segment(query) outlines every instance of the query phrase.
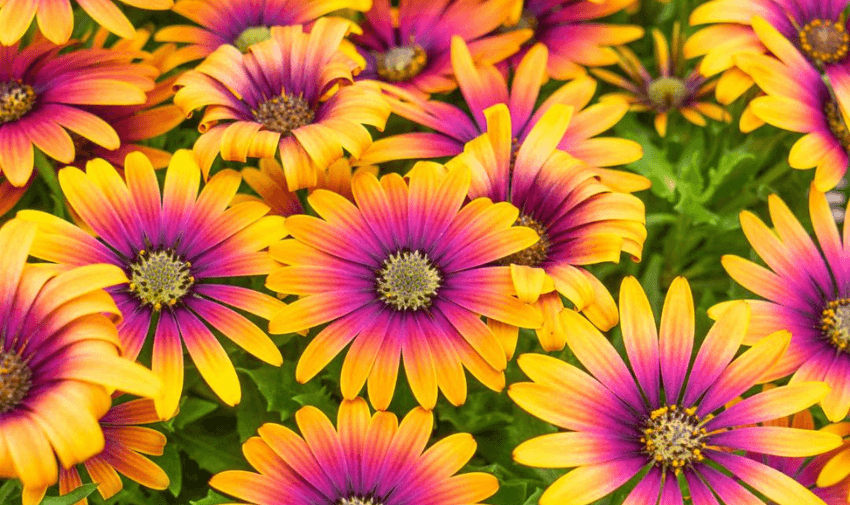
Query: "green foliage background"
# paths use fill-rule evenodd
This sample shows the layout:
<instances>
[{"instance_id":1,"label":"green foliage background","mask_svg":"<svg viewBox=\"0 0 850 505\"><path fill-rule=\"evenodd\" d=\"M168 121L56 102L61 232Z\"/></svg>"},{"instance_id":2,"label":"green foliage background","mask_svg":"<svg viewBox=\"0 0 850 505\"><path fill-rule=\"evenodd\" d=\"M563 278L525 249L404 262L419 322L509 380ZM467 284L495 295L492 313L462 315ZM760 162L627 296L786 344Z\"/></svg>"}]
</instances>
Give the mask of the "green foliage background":
<instances>
[{"instance_id":1,"label":"green foliage background","mask_svg":"<svg viewBox=\"0 0 850 505\"><path fill-rule=\"evenodd\" d=\"M736 125L744 104L732 105L733 122L726 124L710 122L704 129L692 125L673 113L667 138L661 139L652 127L652 115L630 113L614 128L614 135L638 141L646 151L643 159L624 168L651 178L653 189L637 194L646 204L648 236L640 264L623 257L621 263L591 268L616 298L623 275L636 275L645 289L657 316L672 278L682 275L690 280L697 308L697 338L701 340L710 325L706 309L721 300L747 298L747 293L728 278L720 263L721 255L733 253L756 260L739 227L738 214L747 208L767 221L767 195L779 194L808 229L807 191L814 172L790 170L786 160L795 135L766 126L749 135L741 134ZM114 505L159 504L210 505L230 501L209 490L207 483L212 474L227 469L249 469L239 447L264 422L279 422L295 429L293 414L304 405L315 405L333 420L341 397L338 379L344 353L339 356L317 377L303 385L294 381L294 368L309 339L296 335L272 336L286 359L281 369L262 364L222 338L239 373L243 396L241 404L233 409L220 403L187 359L185 390L178 417L158 426L169 438L164 456L154 459L171 478L171 486L164 492L149 491L124 478L125 489L107 503ZM546 487L564 471L533 469L513 463L510 451L521 442L554 429L516 407L503 392L497 395L471 379L467 404L453 408L442 396L435 410L436 427L433 441L455 432L470 432L478 442L478 452L465 470L489 471L499 478L502 489L487 502L493 505L533 505ZM686 27L688 15L699 1L675 0L665 5L654 0L643 0L640 13L630 16L620 12L610 22L639 24L648 30L656 26L669 35L676 20ZM69 217L53 171L42 163L41 176L16 209L34 208ZM191 147L197 135L197 115L169 133L148 143L170 151ZM187 23L172 12L143 12L122 5L137 27ZM391 408L399 417L417 405L402 375ZM56 488L50 491L44 505L67 505L95 490L90 484L68 497L58 498ZM650 70L654 69L650 33L632 46ZM18 503L20 492L14 480L0 485L0 503ZM517 354L541 351L533 332L522 331ZM392 118L383 136L416 129L396 116ZM94 24L82 13L78 13L75 36L94 29ZM506 370L508 384L525 380L514 359ZM597 505L622 503L631 486L601 501ZM242 279L236 283L265 291L262 278ZM436 98L464 106L460 92ZM382 169L405 172L411 163L393 163ZM552 81L544 87L540 102L562 83ZM243 166L217 161L213 171L225 166L238 169ZM554 355L577 364L567 350ZM617 328L610 336L622 350ZM104 503L95 492L88 497L94 503ZM613 90L601 82L598 94ZM149 364L150 344L141 360ZM255 320L263 328L267 323Z\"/></svg>"}]
</instances>

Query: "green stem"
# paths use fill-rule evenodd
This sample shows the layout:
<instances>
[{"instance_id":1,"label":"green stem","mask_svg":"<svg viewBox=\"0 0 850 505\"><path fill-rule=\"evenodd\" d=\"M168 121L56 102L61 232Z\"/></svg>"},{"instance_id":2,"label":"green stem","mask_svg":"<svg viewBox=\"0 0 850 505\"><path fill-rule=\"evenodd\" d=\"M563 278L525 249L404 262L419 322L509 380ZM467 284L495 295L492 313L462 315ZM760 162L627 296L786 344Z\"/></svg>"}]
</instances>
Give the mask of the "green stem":
<instances>
[{"instance_id":1,"label":"green stem","mask_svg":"<svg viewBox=\"0 0 850 505\"><path fill-rule=\"evenodd\" d=\"M39 174L49 187L54 201L54 207L53 214L64 218L66 217L65 206L65 199L57 178L55 167L40 150L34 148L34 165Z\"/></svg>"}]
</instances>

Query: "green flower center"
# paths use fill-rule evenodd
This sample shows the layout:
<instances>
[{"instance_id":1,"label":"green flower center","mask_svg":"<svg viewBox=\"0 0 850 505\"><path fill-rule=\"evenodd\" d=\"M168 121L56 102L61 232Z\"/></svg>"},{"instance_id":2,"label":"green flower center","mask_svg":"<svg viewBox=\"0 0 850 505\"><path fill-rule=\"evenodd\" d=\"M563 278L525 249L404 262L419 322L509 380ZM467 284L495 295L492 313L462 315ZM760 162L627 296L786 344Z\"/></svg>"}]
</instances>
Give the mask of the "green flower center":
<instances>
[{"instance_id":1,"label":"green flower center","mask_svg":"<svg viewBox=\"0 0 850 505\"><path fill-rule=\"evenodd\" d=\"M0 414L6 413L18 406L32 386L31 378L32 374L30 369L17 353L0 352Z\"/></svg>"},{"instance_id":2,"label":"green flower center","mask_svg":"<svg viewBox=\"0 0 850 505\"><path fill-rule=\"evenodd\" d=\"M347 498L342 498L333 505L382 505L381 502L375 501L377 500L373 498L359 497L354 496Z\"/></svg>"},{"instance_id":3,"label":"green flower center","mask_svg":"<svg viewBox=\"0 0 850 505\"><path fill-rule=\"evenodd\" d=\"M830 98L824 106L824 111L830 130L846 151L850 152L850 132L842 114L840 108L834 99Z\"/></svg>"},{"instance_id":4,"label":"green flower center","mask_svg":"<svg viewBox=\"0 0 850 505\"><path fill-rule=\"evenodd\" d=\"M428 59L425 51L419 44L411 43L410 45L394 47L383 53L374 53L376 64L376 71L380 77L388 81L393 82L405 81L419 74L427 64Z\"/></svg>"},{"instance_id":5,"label":"green flower center","mask_svg":"<svg viewBox=\"0 0 850 505\"><path fill-rule=\"evenodd\" d=\"M815 19L803 27L798 33L800 45L804 53L818 65L836 63L842 60L847 56L850 43L850 37L843 21L834 22L829 20Z\"/></svg>"},{"instance_id":6,"label":"green flower center","mask_svg":"<svg viewBox=\"0 0 850 505\"><path fill-rule=\"evenodd\" d=\"M173 306L186 295L187 295L195 280L190 271L191 264L180 257L170 250L164 250L153 252L148 252L143 250L139 254L138 260L130 265L131 276L129 288L142 303L152 306L154 310L159 311L164 305Z\"/></svg>"},{"instance_id":7,"label":"green flower center","mask_svg":"<svg viewBox=\"0 0 850 505\"><path fill-rule=\"evenodd\" d=\"M526 214L521 214L513 226L524 226L532 229L539 235L540 239L534 244L501 260L499 264L506 266L513 264L524 266L536 267L543 263L548 257L551 244L546 228L540 223Z\"/></svg>"},{"instance_id":8,"label":"green flower center","mask_svg":"<svg viewBox=\"0 0 850 505\"><path fill-rule=\"evenodd\" d=\"M647 94L653 105L657 108L665 110L679 107L689 95L687 86L683 80L675 77L661 77L652 81L647 88Z\"/></svg>"},{"instance_id":9,"label":"green flower center","mask_svg":"<svg viewBox=\"0 0 850 505\"><path fill-rule=\"evenodd\" d=\"M821 325L821 329L824 335L838 350L850 353L850 299L846 298L842 298L837 300L829 302L822 313Z\"/></svg>"},{"instance_id":10,"label":"green flower center","mask_svg":"<svg viewBox=\"0 0 850 505\"><path fill-rule=\"evenodd\" d=\"M535 32L540 24L536 16L529 11L523 10L520 18L515 25L503 25L498 30L499 33L505 33L518 30L529 29Z\"/></svg>"},{"instance_id":11,"label":"green flower center","mask_svg":"<svg viewBox=\"0 0 850 505\"><path fill-rule=\"evenodd\" d=\"M652 458L656 465L664 469L671 468L676 472L686 465L704 460L702 452L706 445L703 441L706 435L706 430L701 427L700 418L695 415L696 408L684 409L676 405L662 407L652 412L645 423L642 436L640 440L645 445L644 452Z\"/></svg>"},{"instance_id":12,"label":"green flower center","mask_svg":"<svg viewBox=\"0 0 850 505\"><path fill-rule=\"evenodd\" d=\"M266 26L254 26L246 29L238 36L234 42L234 45L243 53L247 52L248 48L253 45L271 38L270 28Z\"/></svg>"},{"instance_id":13,"label":"green flower center","mask_svg":"<svg viewBox=\"0 0 850 505\"><path fill-rule=\"evenodd\" d=\"M380 299L389 306L397 310L411 310L415 311L429 306L436 294L441 282L440 274L426 254L416 251L402 251L395 254L391 254L383 263L382 269L377 273L377 289Z\"/></svg>"},{"instance_id":14,"label":"green flower center","mask_svg":"<svg viewBox=\"0 0 850 505\"><path fill-rule=\"evenodd\" d=\"M285 136L289 136L293 130L311 123L316 114L302 95L283 94L265 101L252 111L255 120L263 125L266 129L280 133Z\"/></svg>"},{"instance_id":15,"label":"green flower center","mask_svg":"<svg viewBox=\"0 0 850 505\"><path fill-rule=\"evenodd\" d=\"M19 119L29 112L33 107L36 100L36 96L32 87L19 81L8 81L0 84L0 124L15 121Z\"/></svg>"}]
</instances>

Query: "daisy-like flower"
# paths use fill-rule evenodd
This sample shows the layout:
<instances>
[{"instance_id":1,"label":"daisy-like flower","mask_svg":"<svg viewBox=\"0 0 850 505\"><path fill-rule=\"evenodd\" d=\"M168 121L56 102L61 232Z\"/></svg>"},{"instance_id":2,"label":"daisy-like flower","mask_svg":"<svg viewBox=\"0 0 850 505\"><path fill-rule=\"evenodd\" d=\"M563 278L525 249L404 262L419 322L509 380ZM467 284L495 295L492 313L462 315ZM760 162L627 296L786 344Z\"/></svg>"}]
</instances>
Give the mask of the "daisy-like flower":
<instances>
[{"instance_id":1,"label":"daisy-like flower","mask_svg":"<svg viewBox=\"0 0 850 505\"><path fill-rule=\"evenodd\" d=\"M53 43L62 44L68 41L74 28L74 21L71 0L0 0L0 45L11 45L17 42L25 33L36 16L40 32ZM76 3L98 24L121 37L130 38L134 37L135 29L119 7L110 0L78 0ZM157 10L167 10L173 6L173 0L121 0L125 4L142 9Z\"/></svg>"},{"instance_id":2,"label":"daisy-like flower","mask_svg":"<svg viewBox=\"0 0 850 505\"><path fill-rule=\"evenodd\" d=\"M830 464L831 460L839 465L843 463L835 455L846 452L850 452L850 438L840 448L810 459L775 456L751 453L747 455L793 478L823 500L826 505L847 505L850 500L850 478L847 478L850 471L845 467ZM772 426L785 428L790 427L807 430L814 430L814 422L810 411L802 411L790 417L783 417L773 421L761 423L766 426ZM826 426L821 430L841 436L850 436L850 423L841 423ZM833 474L826 474L829 480L818 477L828 470L825 465L831 465L830 470L838 470ZM837 477L833 482L832 477Z\"/></svg>"},{"instance_id":3,"label":"daisy-like flower","mask_svg":"<svg viewBox=\"0 0 850 505\"><path fill-rule=\"evenodd\" d=\"M98 492L106 501L123 489L121 474L140 484L155 490L165 490L169 484L169 478L161 468L143 455L162 456L167 438L160 432L140 425L150 424L162 421L157 414L152 400L140 399L114 405L99 421L105 440L103 451L81 463L93 482L98 483ZM67 469L59 468L59 494L64 495L70 493L83 485L78 468L75 466ZM40 490L31 490L28 492L45 494L47 487ZM85 498L76 505L87 505L89 501Z\"/></svg>"},{"instance_id":4,"label":"daisy-like flower","mask_svg":"<svg viewBox=\"0 0 850 505\"><path fill-rule=\"evenodd\" d=\"M172 10L200 26L178 25L166 26L157 32L155 40L190 44L176 51L169 61L175 66L206 57L222 45L229 44L244 52L252 45L271 38L271 26L309 25L321 17L341 9L350 9L354 11L365 11L371 7L371 0L221 0L178 0Z\"/></svg>"},{"instance_id":5,"label":"daisy-like flower","mask_svg":"<svg viewBox=\"0 0 850 505\"><path fill-rule=\"evenodd\" d=\"M388 88L387 100L396 114L434 130L427 133L416 132L397 135L376 141L360 159L361 163L380 163L391 160L451 156L461 153L465 144L486 131L485 109L500 103L508 104L512 122L512 136L519 142L524 141L532 127L553 104L561 104L574 107L573 118L557 147L590 165L604 167L630 163L641 158L643 153L641 145L631 140L595 136L610 129L628 112L628 103L612 101L588 106L596 91L596 81L588 76L579 77L557 89L540 106L536 107L541 85L546 79L545 70L549 52L541 43L533 47L517 67L510 89L503 75L492 65L483 64L477 65L463 40L457 37L452 40L452 67L472 117L459 108L445 102L425 100L398 88Z\"/></svg>"},{"instance_id":6,"label":"daisy-like flower","mask_svg":"<svg viewBox=\"0 0 850 505\"><path fill-rule=\"evenodd\" d=\"M120 356L121 346L114 324L121 320L118 308L103 289L127 281L124 273L113 265L95 264L73 268L65 268L55 265L25 263L36 235L36 225L19 220L13 220L0 227L0 314L4 322L0 343L0 478L19 478L25 487L23 498L24 505L36 505L41 501L38 490L56 483L59 471L56 459L65 469L94 456L104 448L104 435L97 420L108 410L110 403L109 393L114 388L144 397L155 397L160 391L160 381L148 370Z\"/></svg>"},{"instance_id":7,"label":"daisy-like flower","mask_svg":"<svg viewBox=\"0 0 850 505\"><path fill-rule=\"evenodd\" d=\"M849 256L847 239L842 243L825 195L812 186L809 196L810 216L820 249L778 196L772 195L768 201L775 233L753 214L744 211L740 217L743 231L756 252L767 264L768 269L746 259L731 255L723 257L723 265L731 277L748 290L767 300L750 301L753 312L753 324L745 344L753 344L760 336L782 329L790 331L793 337L789 351L764 380L773 380L794 373L791 382L822 380L833 389L821 404L830 421L842 421L850 410L850 308L850 279L846 264ZM708 313L714 317L725 307L722 303Z\"/></svg>"},{"instance_id":8,"label":"daisy-like flower","mask_svg":"<svg viewBox=\"0 0 850 505\"><path fill-rule=\"evenodd\" d=\"M472 175L469 198L485 197L497 202L509 202L519 209L518 224L534 229L542 237L536 244L501 261L510 266L512 280L520 300L534 304L545 317L544 326L536 331L541 344L546 351L564 349L567 329L561 322L560 314L565 308L560 295L567 298L597 326L606 331L617 324L618 316L614 300L602 283L582 266L606 262L619 262L621 250L629 253L636 261L640 259L646 234L644 205L641 200L627 192L613 191L604 182L633 190L649 188L649 181L640 176L590 167L555 147L570 121L571 108L554 104L531 129L525 141L519 144L512 142L510 113L504 103L486 110L489 131L467 144L464 154L449 162L448 166L460 165L469 167ZM490 326L500 339L509 360L517 345L518 327L490 320Z\"/></svg>"},{"instance_id":9,"label":"daisy-like flower","mask_svg":"<svg viewBox=\"0 0 850 505\"><path fill-rule=\"evenodd\" d=\"M242 500L261 505L303 505L324 504L347 505L405 505L413 503L424 505L478 504L498 491L498 481L493 475L477 472L455 475L473 456L477 446L472 436L466 433L453 434L425 449L433 430L433 414L421 408L410 411L400 423L394 414L386 412L371 414L365 400L358 398L342 402L339 409L336 428L322 412L310 405L300 409L294 416L302 436L279 424L265 424L259 428L257 437L250 438L243 444L243 452L247 460L259 473L243 471L226 471L213 476L210 482L211 487Z\"/></svg>"},{"instance_id":10,"label":"daisy-like flower","mask_svg":"<svg viewBox=\"0 0 850 505\"><path fill-rule=\"evenodd\" d=\"M534 34L529 44L509 60L514 65L518 64L534 42L540 42L548 48L550 56L546 65L546 75L557 80L566 80L579 77L586 72L585 67L607 66L617 63L618 57L612 47L632 42L644 36L644 29L638 26L599 23L594 21L613 14L633 4L635 0L525 0L515 2L512 23L505 30L532 29Z\"/></svg>"},{"instance_id":11,"label":"daisy-like flower","mask_svg":"<svg viewBox=\"0 0 850 505\"><path fill-rule=\"evenodd\" d=\"M367 379L370 402L379 410L387 409L395 390L400 356L415 399L425 408L434 408L439 388L454 406L465 402L467 389L463 366L487 387L498 391L504 387L505 354L492 331L479 318L483 316L515 326L537 328L543 322L540 312L514 298L508 267L484 266L537 243L538 235L527 227L513 227L519 211L509 203L494 203L482 197L462 207L470 186L470 171L461 166L440 177L442 166L422 161L414 167L408 183L397 174L387 174L379 180L369 172L356 175L352 180L355 204L333 192L317 189L307 200L321 218L299 215L287 217L286 228L293 237L270 247L272 257L286 266L268 275L266 286L276 292L302 296L270 320L271 334L299 332L330 322L308 345L296 366L296 379L303 384L324 368L349 342L353 342L341 370L341 389L346 400L356 398Z\"/></svg>"},{"instance_id":12,"label":"daisy-like flower","mask_svg":"<svg viewBox=\"0 0 850 505\"><path fill-rule=\"evenodd\" d=\"M511 7L518 0L401 0L397 9L391 7L390 0L374 0L372 8L366 14L362 26L362 34L353 34L351 38L366 62L366 67L359 77L391 83L424 98L433 93L449 92L457 87L452 70L450 55L452 37L457 36L466 41L479 63L497 63L516 53L533 32L526 29L499 34L494 32L510 15Z\"/></svg>"},{"instance_id":13,"label":"daisy-like flower","mask_svg":"<svg viewBox=\"0 0 850 505\"><path fill-rule=\"evenodd\" d=\"M690 37L684 48L684 54L689 59L704 55L699 68L703 75L710 76L723 72L717 87L717 96L721 103L731 103L752 86L752 79L735 67L735 56L743 53L758 54L773 50L760 41L751 20L755 17L761 17L777 28L784 38L792 42L819 69L848 61L848 49L850 42L845 11L850 2L846 0L767 0L749 1L727 0L711 0L696 7L690 15L690 25L710 25L699 30Z\"/></svg>"},{"instance_id":14,"label":"daisy-like flower","mask_svg":"<svg viewBox=\"0 0 850 505\"><path fill-rule=\"evenodd\" d=\"M85 172L70 166L59 171L59 183L71 207L96 237L52 215L30 210L18 212L21 218L39 223L39 231L31 255L65 265L109 263L122 269L129 280L109 290L125 318L118 330L127 355L135 359L153 329L152 369L165 386L156 408L163 419L174 415L183 389L183 343L203 378L223 401L232 406L240 401L241 391L235 369L211 328L260 359L277 366L283 362L280 351L263 331L230 306L267 319L284 305L280 301L249 289L217 283L212 280L268 273L275 265L264 248L285 236L282 217L266 215L269 207L252 201L227 208L242 181L238 173L226 169L210 179L199 195L200 171L189 150L180 150L173 156L166 173L162 194L150 161L141 153L130 153L124 164L126 184L113 166L100 159L88 163Z\"/></svg>"},{"instance_id":15,"label":"daisy-like flower","mask_svg":"<svg viewBox=\"0 0 850 505\"><path fill-rule=\"evenodd\" d=\"M297 194L288 190L284 172L279 163L273 158L265 158L260 160L257 168L244 168L241 172L244 181L259 195L259 199L250 195L238 194L234 199L234 203L249 200L261 201L271 208L271 214L285 216L306 213ZM331 164L326 170L318 172L317 185L311 190L320 189L326 189L340 194L353 202L352 186L351 182L353 174L367 172L377 176L379 171L378 167L369 165L353 169L349 159L343 158Z\"/></svg>"},{"instance_id":16,"label":"daisy-like flower","mask_svg":"<svg viewBox=\"0 0 850 505\"><path fill-rule=\"evenodd\" d=\"M70 130L76 136L108 149L118 149L120 140L114 128L81 106L102 105L114 106L143 104L146 99L145 93L155 88L151 73L156 74L156 70L146 65L131 64L125 52L99 49L83 49L59 55L63 47L41 40L27 46L0 46L0 172L12 186L20 187L27 183L33 171L34 156L33 145L50 157L62 163L71 163L75 156L74 141L66 130Z\"/></svg>"},{"instance_id":17,"label":"daisy-like flower","mask_svg":"<svg viewBox=\"0 0 850 505\"><path fill-rule=\"evenodd\" d=\"M660 136L666 136L669 114L673 111L677 111L690 122L698 126L706 126L706 116L717 121L730 121L730 115L720 106L704 99L715 89L717 81L704 78L697 70L686 71L681 53L680 27L678 23L673 26L672 47L659 29L652 30L655 47L655 56L659 74L653 77L640 61L636 54L626 47L619 48L621 58L617 64L627 74L628 79L604 69L592 69L593 74L607 82L621 88L623 92L611 93L602 97L602 101L613 99L624 100L631 105L631 110L638 112L655 112L655 128Z\"/></svg>"},{"instance_id":18,"label":"daisy-like flower","mask_svg":"<svg viewBox=\"0 0 850 505\"><path fill-rule=\"evenodd\" d=\"M757 384L786 351L791 335L785 331L768 336L735 359L750 320L748 305L742 301L730 306L710 329L691 364L695 330L693 298L687 280L676 278L664 302L659 331L648 300L637 280L628 276L622 283L619 303L623 340L631 370L605 336L576 312L563 311L565 325L569 325L568 346L588 372L552 357L532 354L521 355L517 363L533 382L511 384L508 394L519 406L538 417L565 430L526 441L514 450L514 459L521 464L545 468L575 468L555 481L540 498L540 505L563 504L584 505L604 497L647 469L625 502L644 504L681 504L686 492L694 504L717 504L714 494L725 504L765 503L743 486L747 485L777 505L824 505L817 496L787 475L754 459L732 452L740 450L775 456L808 457L840 447L841 438L829 432L753 425L805 410L825 396L829 388L821 382L800 382L752 395L730 407L723 407Z\"/></svg>"},{"instance_id":19,"label":"daisy-like flower","mask_svg":"<svg viewBox=\"0 0 850 505\"><path fill-rule=\"evenodd\" d=\"M814 181L819 191L827 191L835 187L847 171L850 143L850 132L847 125L847 118L850 111L850 66L831 66L826 70L832 89L823 80L820 74L791 43L762 18L754 18L752 22L754 29L764 43L780 60L765 55L743 54L735 58L740 68L749 74L766 95L754 98L749 105L752 114L761 120L776 127L806 134L794 144L789 154L788 163L792 168L801 169L816 168Z\"/></svg>"},{"instance_id":20,"label":"daisy-like flower","mask_svg":"<svg viewBox=\"0 0 850 505\"><path fill-rule=\"evenodd\" d=\"M173 101L188 113L199 107L207 106L199 128L203 134L193 148L205 176L219 151L225 160L245 162L247 157L269 158L279 154L290 191L316 185L319 172L343 156L343 149L358 158L371 142L371 136L364 124L383 129L389 114L389 107L376 85L363 82L353 83L352 71L357 69L356 63L339 48L350 25L347 21L322 17L313 26L310 33L304 33L302 26L272 27L271 39L253 45L246 55L230 45L221 46L194 70L186 73L177 82L178 90Z\"/></svg>"}]
</instances>

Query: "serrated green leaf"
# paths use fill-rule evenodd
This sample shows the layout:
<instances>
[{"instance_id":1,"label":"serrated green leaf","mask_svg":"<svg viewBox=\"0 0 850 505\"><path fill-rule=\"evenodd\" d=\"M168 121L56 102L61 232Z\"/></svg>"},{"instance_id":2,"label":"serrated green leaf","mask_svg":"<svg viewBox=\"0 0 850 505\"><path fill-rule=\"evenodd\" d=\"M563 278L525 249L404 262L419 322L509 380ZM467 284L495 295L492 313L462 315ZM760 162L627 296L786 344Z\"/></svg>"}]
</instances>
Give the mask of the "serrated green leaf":
<instances>
[{"instance_id":1,"label":"serrated green leaf","mask_svg":"<svg viewBox=\"0 0 850 505\"><path fill-rule=\"evenodd\" d=\"M167 443L162 456L152 458L155 463L164 471L169 478L169 485L168 489L171 494L176 497L179 495L182 489L183 472L182 463L177 447L175 443Z\"/></svg>"},{"instance_id":2,"label":"serrated green leaf","mask_svg":"<svg viewBox=\"0 0 850 505\"><path fill-rule=\"evenodd\" d=\"M186 397L181 403L178 414L171 423L174 428L181 430L187 426L197 421L216 410L219 405L213 402L193 397Z\"/></svg>"}]
</instances>

